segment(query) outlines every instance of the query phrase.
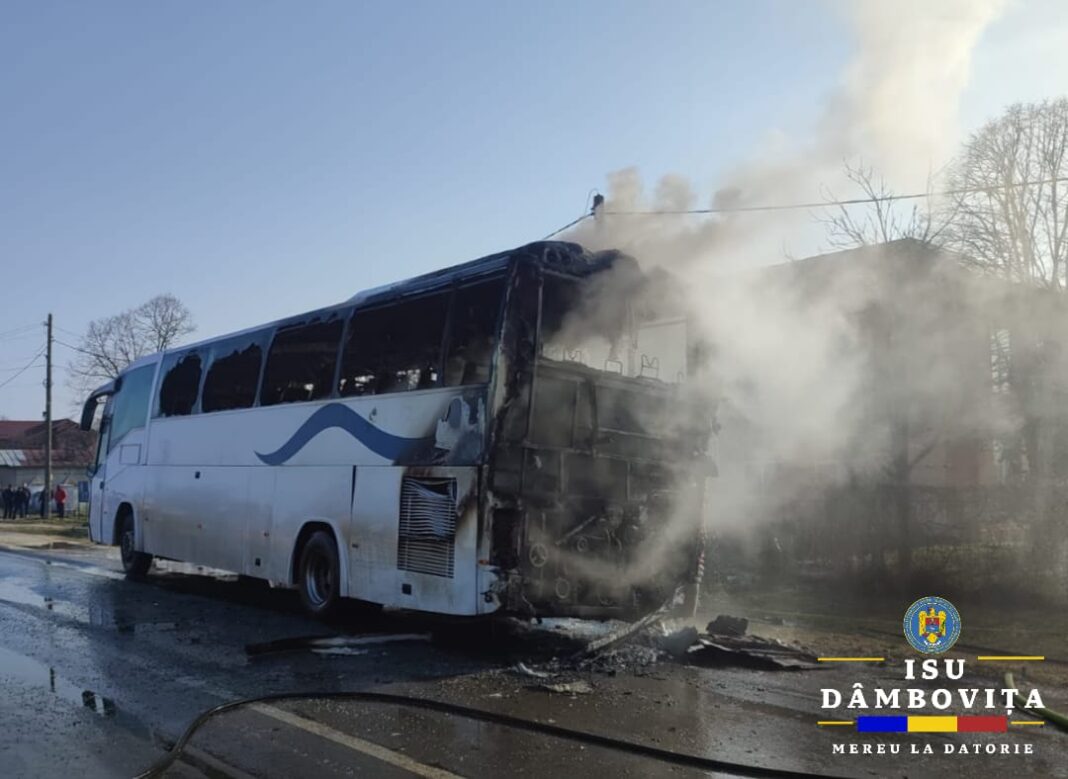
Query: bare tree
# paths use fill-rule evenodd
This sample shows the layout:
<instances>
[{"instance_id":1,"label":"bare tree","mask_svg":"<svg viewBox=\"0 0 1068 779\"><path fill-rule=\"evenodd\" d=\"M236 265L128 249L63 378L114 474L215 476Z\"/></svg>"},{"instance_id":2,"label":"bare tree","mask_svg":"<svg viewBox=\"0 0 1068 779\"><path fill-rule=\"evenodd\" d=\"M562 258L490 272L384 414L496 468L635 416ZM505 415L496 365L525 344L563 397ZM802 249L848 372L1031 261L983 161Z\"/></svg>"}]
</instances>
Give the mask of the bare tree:
<instances>
[{"instance_id":1,"label":"bare tree","mask_svg":"<svg viewBox=\"0 0 1068 779\"><path fill-rule=\"evenodd\" d=\"M829 190L825 190L824 199L829 205L815 218L825 226L828 243L834 249L846 249L910 238L926 244L939 245L954 216L953 209L942 209L931 190L932 179L928 179L928 190L925 197L919 198L910 206L904 206L882 176L876 173L872 167L860 162L855 164L844 163L845 176L862 190L862 204L840 204Z\"/></svg>"},{"instance_id":2,"label":"bare tree","mask_svg":"<svg viewBox=\"0 0 1068 779\"><path fill-rule=\"evenodd\" d=\"M919 396L919 382L914 372L915 355L908 353L908 345L915 345L915 338L901 339L901 333L911 318L894 307L903 301L897 301L891 308L869 312L879 336L879 354L884 373L878 386L889 431L888 460L883 472L893 531L887 528L887 534L896 536L899 580L906 584L911 580L914 536L914 469L935 447L938 439L928 429L926 443L918 439L920 432L914 420L923 404ZM832 248L842 250L888 243L906 238L919 242L919 247L895 250L901 252L935 250L940 246L953 217L952 209L945 209L933 194L931 177L925 195L906 205L871 166L858 162L844 164L845 176L861 190L860 203L840 203L829 190L825 192L826 208L815 218L824 225L828 242ZM894 256L894 260L905 263L905 256Z\"/></svg>"},{"instance_id":3,"label":"bare tree","mask_svg":"<svg viewBox=\"0 0 1068 779\"><path fill-rule=\"evenodd\" d=\"M68 364L68 383L79 397L93 386L115 377L129 364L142 356L168 348L196 329L191 314L187 307L173 295L163 293L141 305L118 314L90 322L78 345L78 355Z\"/></svg>"},{"instance_id":4,"label":"bare tree","mask_svg":"<svg viewBox=\"0 0 1068 779\"><path fill-rule=\"evenodd\" d=\"M950 237L965 261L985 272L1015 281L1023 281L1056 290L1064 289L1068 259L1068 97L1034 104L1014 104L1000 117L989 122L971 136L951 171L950 184L957 210Z\"/></svg>"},{"instance_id":5,"label":"bare tree","mask_svg":"<svg viewBox=\"0 0 1068 779\"><path fill-rule=\"evenodd\" d=\"M1031 528L1036 567L1046 568L1064 546L1063 516L1056 505L1057 482L1065 473L1055 452L1060 433L1068 424L1060 400L1068 386L1064 377L1063 349L1064 293L1068 283L1068 97L1031 104L1015 104L970 136L952 169L949 181L957 212L948 240L964 262L982 273L1007 281L1021 301L1011 321L993 321L992 337L997 336L996 360L1007 365L1004 397L1021 423L999 442L1004 462L1028 480L1034 519Z\"/></svg>"}]
</instances>

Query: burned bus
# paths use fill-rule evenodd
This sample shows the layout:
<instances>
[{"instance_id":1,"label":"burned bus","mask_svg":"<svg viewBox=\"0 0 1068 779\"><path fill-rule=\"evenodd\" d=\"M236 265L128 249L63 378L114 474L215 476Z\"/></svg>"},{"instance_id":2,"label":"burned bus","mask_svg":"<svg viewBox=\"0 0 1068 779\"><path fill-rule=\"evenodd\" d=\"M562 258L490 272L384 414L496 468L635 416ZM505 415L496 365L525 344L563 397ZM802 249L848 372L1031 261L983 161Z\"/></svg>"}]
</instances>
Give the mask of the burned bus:
<instances>
[{"instance_id":1,"label":"burned bus","mask_svg":"<svg viewBox=\"0 0 1068 779\"><path fill-rule=\"evenodd\" d=\"M142 358L88 397L81 422L88 429L102 403L98 452L92 469L90 531L94 542L118 545L128 575L144 576L155 558L187 561L295 587L309 612L325 616L344 598L442 614L625 615L655 606L681 582L693 582L701 566L701 510L711 419L686 389L698 353L668 277L645 275L634 260L618 252L589 252L574 243L540 242L359 294L344 303Z\"/></svg>"}]
</instances>

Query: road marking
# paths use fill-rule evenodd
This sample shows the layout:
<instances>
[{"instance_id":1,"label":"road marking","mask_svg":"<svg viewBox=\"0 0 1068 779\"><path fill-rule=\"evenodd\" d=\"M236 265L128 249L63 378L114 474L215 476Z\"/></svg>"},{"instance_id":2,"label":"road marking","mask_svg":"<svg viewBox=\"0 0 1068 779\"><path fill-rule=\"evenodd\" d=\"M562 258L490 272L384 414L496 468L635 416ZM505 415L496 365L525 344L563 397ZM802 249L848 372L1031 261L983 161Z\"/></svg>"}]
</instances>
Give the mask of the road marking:
<instances>
[{"instance_id":1,"label":"road marking","mask_svg":"<svg viewBox=\"0 0 1068 779\"><path fill-rule=\"evenodd\" d=\"M854 721L818 721L817 724L819 726L850 726L854 725Z\"/></svg>"},{"instance_id":2,"label":"road marking","mask_svg":"<svg viewBox=\"0 0 1068 779\"><path fill-rule=\"evenodd\" d=\"M256 777L220 760L212 755L187 744L182 750L178 760L192 766L203 773L206 768L218 775L230 779L256 779Z\"/></svg>"},{"instance_id":3,"label":"road marking","mask_svg":"<svg viewBox=\"0 0 1068 779\"><path fill-rule=\"evenodd\" d=\"M1045 661L1045 656L994 656L988 655L986 656L979 656L976 658L980 661Z\"/></svg>"},{"instance_id":4,"label":"road marking","mask_svg":"<svg viewBox=\"0 0 1068 779\"><path fill-rule=\"evenodd\" d=\"M256 703L249 706L254 711L310 733L363 753L427 779L463 779L460 775L419 762L403 754L366 740L341 732L321 723L286 711L270 705Z\"/></svg>"},{"instance_id":5,"label":"road marking","mask_svg":"<svg viewBox=\"0 0 1068 779\"><path fill-rule=\"evenodd\" d=\"M818 662L881 662L885 661L885 657L817 657Z\"/></svg>"}]
</instances>

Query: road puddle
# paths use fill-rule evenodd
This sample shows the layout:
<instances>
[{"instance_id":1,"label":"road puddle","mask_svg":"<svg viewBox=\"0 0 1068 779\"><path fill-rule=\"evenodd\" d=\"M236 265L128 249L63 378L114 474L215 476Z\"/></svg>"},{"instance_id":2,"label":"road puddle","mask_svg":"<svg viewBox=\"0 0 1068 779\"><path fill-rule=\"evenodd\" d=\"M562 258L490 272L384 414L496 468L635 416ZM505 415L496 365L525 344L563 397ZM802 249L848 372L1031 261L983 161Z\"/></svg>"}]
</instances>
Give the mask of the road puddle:
<instances>
[{"instance_id":1,"label":"road puddle","mask_svg":"<svg viewBox=\"0 0 1068 779\"><path fill-rule=\"evenodd\" d=\"M69 602L55 599L49 596L42 596L29 587L21 584L17 581L3 580L0 584L0 601L19 605L35 607L49 611L64 617L88 624L92 624L88 609L81 607Z\"/></svg>"},{"instance_id":2,"label":"road puddle","mask_svg":"<svg viewBox=\"0 0 1068 779\"><path fill-rule=\"evenodd\" d=\"M168 620L140 621L115 612L112 608L97 603L91 608L82 606L47 595L41 595L29 586L16 580L0 580L0 604L5 603L44 610L65 618L93 627L111 629L124 634L135 634L165 632L178 630L180 626L179 622Z\"/></svg>"},{"instance_id":3,"label":"road puddle","mask_svg":"<svg viewBox=\"0 0 1068 779\"><path fill-rule=\"evenodd\" d=\"M165 743L161 736L139 719L121 709L112 698L78 684L58 673L54 668L44 664L35 659L4 647L0 647L0 678L6 688L10 685L40 690L43 695L49 695L108 720L136 736L156 744Z\"/></svg>"},{"instance_id":4,"label":"road puddle","mask_svg":"<svg viewBox=\"0 0 1068 779\"><path fill-rule=\"evenodd\" d=\"M0 678L13 680L18 684L42 689L48 693L68 702L87 709L101 716L114 718L118 711L114 701L91 690L85 689L57 674L54 668L49 667L28 656L0 647Z\"/></svg>"}]
</instances>

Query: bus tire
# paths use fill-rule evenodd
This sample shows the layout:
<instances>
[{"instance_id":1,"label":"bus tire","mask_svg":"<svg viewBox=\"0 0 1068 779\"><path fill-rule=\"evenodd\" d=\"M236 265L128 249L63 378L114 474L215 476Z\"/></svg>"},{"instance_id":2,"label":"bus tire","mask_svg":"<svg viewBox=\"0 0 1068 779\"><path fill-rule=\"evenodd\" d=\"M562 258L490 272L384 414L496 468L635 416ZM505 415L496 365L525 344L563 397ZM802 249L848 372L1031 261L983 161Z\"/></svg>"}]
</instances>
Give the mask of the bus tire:
<instances>
[{"instance_id":1,"label":"bus tire","mask_svg":"<svg viewBox=\"0 0 1068 779\"><path fill-rule=\"evenodd\" d=\"M134 519L131 513L127 512L123 515L119 541L121 561L127 578L136 580L144 578L152 564L152 555L137 551L135 545Z\"/></svg>"},{"instance_id":2,"label":"bus tire","mask_svg":"<svg viewBox=\"0 0 1068 779\"><path fill-rule=\"evenodd\" d=\"M340 569L337 545L332 535L325 531L320 530L313 533L302 548L298 570L298 587L302 605L309 614L317 618L326 618L336 611L340 597Z\"/></svg>"}]
</instances>

